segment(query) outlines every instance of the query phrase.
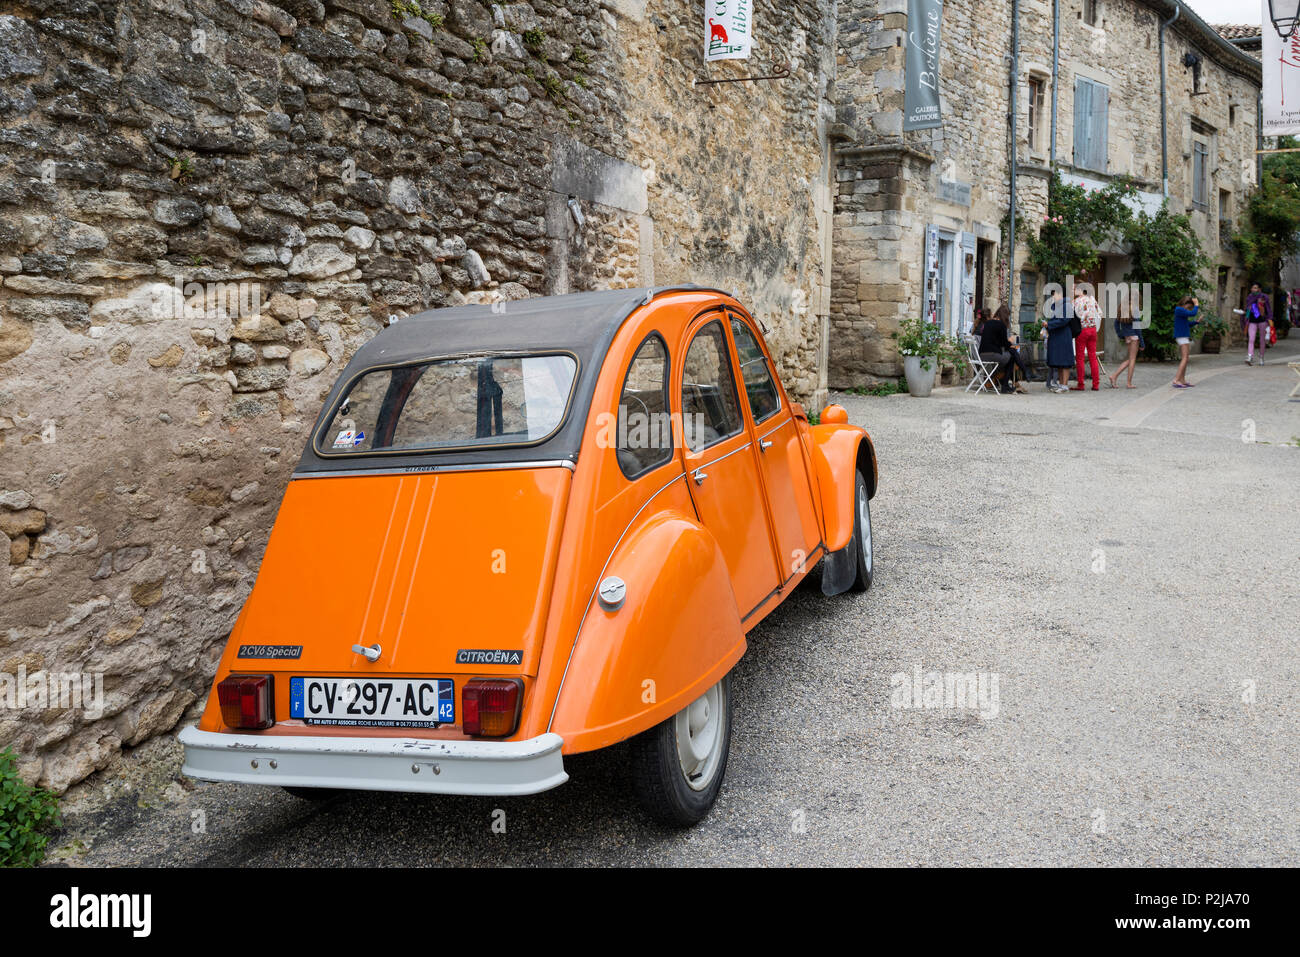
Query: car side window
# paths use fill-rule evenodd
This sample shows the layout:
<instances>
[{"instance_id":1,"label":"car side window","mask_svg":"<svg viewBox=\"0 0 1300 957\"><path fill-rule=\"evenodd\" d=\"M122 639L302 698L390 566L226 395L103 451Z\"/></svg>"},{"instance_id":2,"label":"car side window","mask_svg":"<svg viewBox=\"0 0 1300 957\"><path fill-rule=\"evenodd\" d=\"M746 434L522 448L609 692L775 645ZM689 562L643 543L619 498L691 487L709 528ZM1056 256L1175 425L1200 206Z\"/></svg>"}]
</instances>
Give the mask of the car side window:
<instances>
[{"instance_id":1,"label":"car side window","mask_svg":"<svg viewBox=\"0 0 1300 957\"><path fill-rule=\"evenodd\" d=\"M774 414L780 407L779 393L768 365L766 357L749 327L738 319L732 318L732 329L740 364L741 376L755 423L759 423Z\"/></svg>"},{"instance_id":2,"label":"car side window","mask_svg":"<svg viewBox=\"0 0 1300 957\"><path fill-rule=\"evenodd\" d=\"M683 368L682 404L683 424L686 445L692 451L699 451L741 431L742 420L733 372L722 322L715 319L697 332L686 353Z\"/></svg>"},{"instance_id":3,"label":"car side window","mask_svg":"<svg viewBox=\"0 0 1300 957\"><path fill-rule=\"evenodd\" d=\"M618 406L617 460L626 478L632 479L670 460L674 449L668 398L669 380L669 360L667 346L659 333L650 333L638 348L627 370Z\"/></svg>"}]
</instances>

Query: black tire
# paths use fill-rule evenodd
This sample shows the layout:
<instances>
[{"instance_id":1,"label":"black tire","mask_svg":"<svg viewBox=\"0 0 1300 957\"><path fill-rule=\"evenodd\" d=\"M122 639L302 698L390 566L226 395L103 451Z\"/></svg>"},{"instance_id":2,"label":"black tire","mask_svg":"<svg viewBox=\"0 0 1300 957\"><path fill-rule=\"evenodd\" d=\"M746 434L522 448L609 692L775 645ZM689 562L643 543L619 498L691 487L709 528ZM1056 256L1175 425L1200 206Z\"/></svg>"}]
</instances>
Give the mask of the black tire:
<instances>
[{"instance_id":1,"label":"black tire","mask_svg":"<svg viewBox=\"0 0 1300 957\"><path fill-rule=\"evenodd\" d=\"M318 788L289 786L285 786L281 789L295 797L305 800L316 802L328 801L347 793L345 789Z\"/></svg>"},{"instance_id":2,"label":"black tire","mask_svg":"<svg viewBox=\"0 0 1300 957\"><path fill-rule=\"evenodd\" d=\"M647 813L658 822L675 827L689 827L703 819L715 803L724 779L732 729L730 679L727 675L717 686L723 714L718 731L722 738L709 753L719 752L704 786L691 786L678 751L678 722L697 702L631 740L630 749L632 784L639 801ZM699 701L705 700L714 689L710 689Z\"/></svg>"},{"instance_id":3,"label":"black tire","mask_svg":"<svg viewBox=\"0 0 1300 957\"><path fill-rule=\"evenodd\" d=\"M857 592L864 592L870 589L874 578L874 540L872 532L869 498L867 494L867 484L859 469L855 474L854 532L852 542L854 550L856 569L855 578L850 590Z\"/></svg>"}]
</instances>

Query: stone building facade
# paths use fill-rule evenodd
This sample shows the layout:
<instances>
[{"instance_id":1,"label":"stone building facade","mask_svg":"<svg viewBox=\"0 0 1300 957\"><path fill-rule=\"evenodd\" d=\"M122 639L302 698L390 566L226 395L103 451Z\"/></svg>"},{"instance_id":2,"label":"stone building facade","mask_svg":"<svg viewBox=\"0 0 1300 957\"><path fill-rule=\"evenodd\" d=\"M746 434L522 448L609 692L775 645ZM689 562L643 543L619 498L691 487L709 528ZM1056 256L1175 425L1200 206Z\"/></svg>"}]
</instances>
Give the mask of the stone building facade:
<instances>
[{"instance_id":1,"label":"stone building facade","mask_svg":"<svg viewBox=\"0 0 1300 957\"><path fill-rule=\"evenodd\" d=\"M943 5L942 129L902 132L906 0L846 0L847 16L838 36L834 243L831 319L830 384L834 387L862 386L897 377L901 367L892 335L903 318L933 311L946 331L964 329L975 306L1008 302L1020 322L1032 321L1043 281L1028 268L1024 231L1035 230L1045 216L1052 157L1052 100L1056 99L1056 166L1067 181L1098 187L1123 174L1136 180L1141 207L1156 210L1164 197L1161 154L1159 30L1178 6L1182 13L1166 30L1168 197L1172 210L1187 213L1215 267L1206 277L1216 311L1227 318L1245 295L1245 275L1227 237L1255 181L1256 103L1260 85L1260 65L1185 8L1165 0L1060 0L1059 64L1053 69L1053 4L1048 0L1020 0L1015 203L1022 222L1013 264L1008 262L1006 229L1011 205L1010 0L949 0ZM1118 245L1104 250L1102 265L1089 280L1121 281L1128 268L1127 250Z\"/></svg>"},{"instance_id":2,"label":"stone building facade","mask_svg":"<svg viewBox=\"0 0 1300 957\"><path fill-rule=\"evenodd\" d=\"M207 688L221 644L253 582L281 494L330 383L356 348L388 323L427 307L585 289L692 281L737 289L765 324L788 386L806 402L824 395L831 220L827 134L833 118L833 5L819 0L756 3L756 58L790 60L789 80L694 87L695 77L743 77L759 62L702 63L703 11L689 0L543 0L494 6L469 0L26 0L0 3L0 637L0 675L102 675L103 709L0 708L0 744L19 753L23 775L60 790L107 763L115 752L171 728Z\"/></svg>"}]
</instances>

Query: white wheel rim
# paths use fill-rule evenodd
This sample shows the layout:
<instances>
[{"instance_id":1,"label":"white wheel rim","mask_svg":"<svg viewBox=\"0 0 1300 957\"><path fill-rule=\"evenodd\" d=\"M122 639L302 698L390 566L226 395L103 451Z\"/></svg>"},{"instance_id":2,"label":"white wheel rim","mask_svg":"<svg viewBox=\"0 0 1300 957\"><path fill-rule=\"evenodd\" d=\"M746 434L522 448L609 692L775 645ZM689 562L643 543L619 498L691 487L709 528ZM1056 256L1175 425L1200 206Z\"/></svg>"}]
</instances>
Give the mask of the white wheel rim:
<instances>
[{"instance_id":1,"label":"white wheel rim","mask_svg":"<svg viewBox=\"0 0 1300 957\"><path fill-rule=\"evenodd\" d=\"M866 569L869 574L873 571L873 546L869 506L869 502L864 485L858 488L858 516L861 533L860 537L863 562Z\"/></svg>"},{"instance_id":2,"label":"white wheel rim","mask_svg":"<svg viewBox=\"0 0 1300 957\"><path fill-rule=\"evenodd\" d=\"M705 790L715 778L722 759L725 740L725 699L720 681L698 699L675 716L675 733L679 762L685 781L695 791Z\"/></svg>"}]
</instances>

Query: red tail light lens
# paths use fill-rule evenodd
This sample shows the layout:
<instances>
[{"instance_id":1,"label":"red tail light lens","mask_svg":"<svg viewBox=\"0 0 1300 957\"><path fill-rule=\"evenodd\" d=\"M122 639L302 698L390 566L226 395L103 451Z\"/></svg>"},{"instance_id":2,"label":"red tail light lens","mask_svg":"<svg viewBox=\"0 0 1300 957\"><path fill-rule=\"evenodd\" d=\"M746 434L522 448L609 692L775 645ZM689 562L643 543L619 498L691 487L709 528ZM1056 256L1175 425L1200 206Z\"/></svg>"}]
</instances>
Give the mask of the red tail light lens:
<instances>
[{"instance_id":1,"label":"red tail light lens","mask_svg":"<svg viewBox=\"0 0 1300 957\"><path fill-rule=\"evenodd\" d=\"M522 679L513 678L509 679L473 679L464 686L462 697L462 730L469 735L492 737L504 737L514 733L518 726L522 702Z\"/></svg>"},{"instance_id":2,"label":"red tail light lens","mask_svg":"<svg viewBox=\"0 0 1300 957\"><path fill-rule=\"evenodd\" d=\"M229 728L257 730L269 728L275 723L274 710L273 677L268 675L231 675L217 685L217 693L223 721Z\"/></svg>"}]
</instances>

